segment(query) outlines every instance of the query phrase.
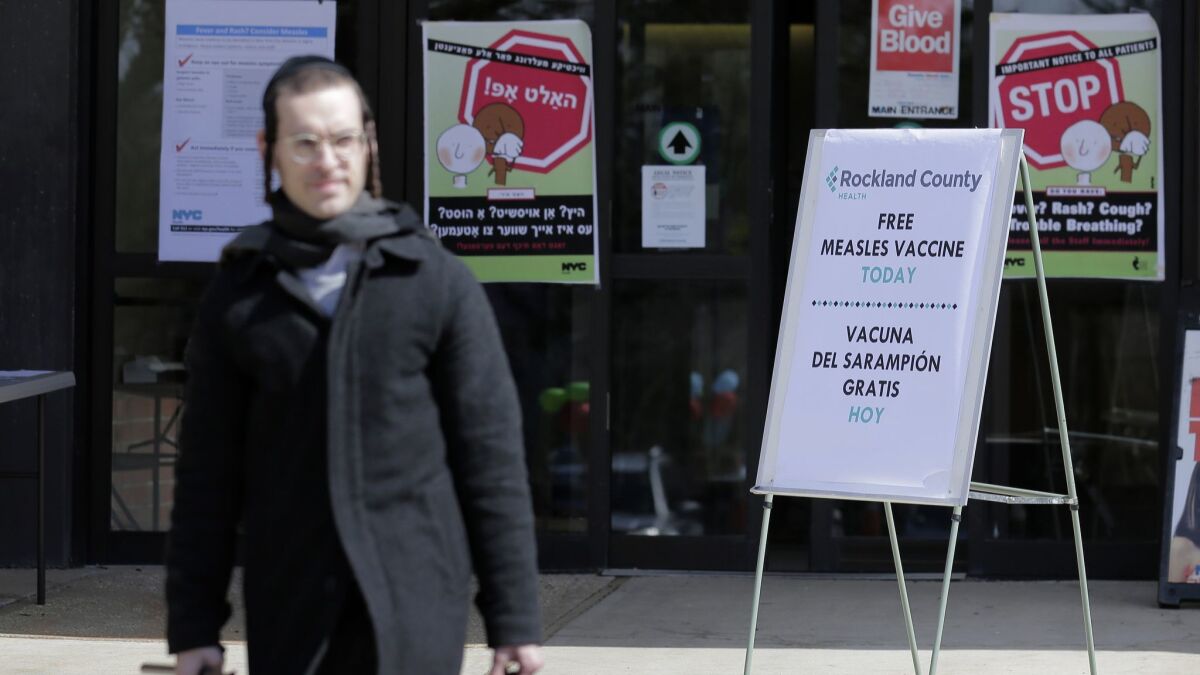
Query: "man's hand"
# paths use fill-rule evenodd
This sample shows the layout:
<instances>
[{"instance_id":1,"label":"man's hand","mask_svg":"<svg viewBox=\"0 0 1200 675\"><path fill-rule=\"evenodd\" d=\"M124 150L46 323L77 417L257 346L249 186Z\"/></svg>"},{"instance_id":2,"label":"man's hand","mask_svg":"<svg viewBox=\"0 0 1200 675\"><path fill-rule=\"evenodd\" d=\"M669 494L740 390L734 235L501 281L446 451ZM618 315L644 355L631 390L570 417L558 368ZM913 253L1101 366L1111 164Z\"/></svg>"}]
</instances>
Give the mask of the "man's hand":
<instances>
[{"instance_id":1,"label":"man's hand","mask_svg":"<svg viewBox=\"0 0 1200 675\"><path fill-rule=\"evenodd\" d=\"M494 665L488 675L532 675L540 670L543 666L543 659L540 646L533 644L527 645L505 646L494 649Z\"/></svg>"},{"instance_id":2,"label":"man's hand","mask_svg":"<svg viewBox=\"0 0 1200 675\"><path fill-rule=\"evenodd\" d=\"M176 655L176 666L175 671L176 675L221 675L223 666L223 652L218 646L213 646L192 649L181 652Z\"/></svg>"}]
</instances>

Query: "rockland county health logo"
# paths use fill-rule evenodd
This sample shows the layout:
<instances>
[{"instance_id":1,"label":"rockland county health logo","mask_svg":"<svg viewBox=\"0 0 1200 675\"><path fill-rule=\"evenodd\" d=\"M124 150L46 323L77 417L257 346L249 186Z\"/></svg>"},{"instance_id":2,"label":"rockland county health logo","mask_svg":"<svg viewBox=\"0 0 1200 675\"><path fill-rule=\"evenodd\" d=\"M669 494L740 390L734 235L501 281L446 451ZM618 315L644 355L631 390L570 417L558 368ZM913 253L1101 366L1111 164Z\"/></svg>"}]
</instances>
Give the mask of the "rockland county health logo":
<instances>
[{"instance_id":1,"label":"rockland county health logo","mask_svg":"<svg viewBox=\"0 0 1200 675\"><path fill-rule=\"evenodd\" d=\"M836 178L839 168L835 165L829 173L826 178L826 183L828 187L833 194L837 192L836 182Z\"/></svg>"},{"instance_id":2,"label":"rockland county health logo","mask_svg":"<svg viewBox=\"0 0 1200 675\"><path fill-rule=\"evenodd\" d=\"M921 188L927 190L963 189L973 193L979 188L983 177L983 173L975 173L969 170L957 171L949 171L919 168L906 171L893 171L886 169L873 169L866 171L843 170L835 165L825 178L827 188L841 200L863 200L868 198L868 193L862 190L866 188Z\"/></svg>"}]
</instances>

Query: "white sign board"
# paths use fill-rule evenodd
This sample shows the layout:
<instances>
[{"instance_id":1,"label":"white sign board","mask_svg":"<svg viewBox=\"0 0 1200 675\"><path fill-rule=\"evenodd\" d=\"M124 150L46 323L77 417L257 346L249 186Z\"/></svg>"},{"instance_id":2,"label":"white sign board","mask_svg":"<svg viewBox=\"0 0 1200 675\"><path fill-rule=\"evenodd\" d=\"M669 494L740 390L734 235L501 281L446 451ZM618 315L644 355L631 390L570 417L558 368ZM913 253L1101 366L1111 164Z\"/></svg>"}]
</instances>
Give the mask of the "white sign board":
<instances>
[{"instance_id":1,"label":"white sign board","mask_svg":"<svg viewBox=\"0 0 1200 675\"><path fill-rule=\"evenodd\" d=\"M676 166L672 165L643 165L642 170L642 248L703 248L705 244L705 216L706 210L705 165Z\"/></svg>"},{"instance_id":2,"label":"white sign board","mask_svg":"<svg viewBox=\"0 0 1200 675\"><path fill-rule=\"evenodd\" d=\"M333 58L336 3L284 0L250 2L223 0L167 0L164 36L163 110L160 168L159 260L168 261L216 261L223 246L244 227L270 218L270 210L264 203L262 161L255 136L263 126L261 103L266 84L281 63L292 56L314 54Z\"/></svg>"},{"instance_id":3,"label":"white sign board","mask_svg":"<svg viewBox=\"0 0 1200 675\"><path fill-rule=\"evenodd\" d=\"M873 117L954 119L958 117L959 69L959 45L961 33L961 0L872 0L872 19L869 91L869 115Z\"/></svg>"},{"instance_id":4,"label":"white sign board","mask_svg":"<svg viewBox=\"0 0 1200 675\"><path fill-rule=\"evenodd\" d=\"M904 130L815 130L810 140L773 376L756 492L962 506L967 497L1022 137L1020 130Z\"/></svg>"}]
</instances>

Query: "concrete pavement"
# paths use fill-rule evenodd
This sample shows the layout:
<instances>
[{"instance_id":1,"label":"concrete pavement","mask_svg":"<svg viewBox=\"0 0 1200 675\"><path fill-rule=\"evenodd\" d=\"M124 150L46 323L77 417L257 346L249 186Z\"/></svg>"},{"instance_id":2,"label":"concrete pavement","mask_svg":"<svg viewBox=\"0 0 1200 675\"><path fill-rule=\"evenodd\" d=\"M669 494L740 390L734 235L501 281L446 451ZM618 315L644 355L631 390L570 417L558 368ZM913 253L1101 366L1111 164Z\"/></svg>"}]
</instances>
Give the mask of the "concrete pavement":
<instances>
[{"instance_id":1,"label":"concrete pavement","mask_svg":"<svg viewBox=\"0 0 1200 675\"><path fill-rule=\"evenodd\" d=\"M741 673L748 628L752 580L748 575L659 575L628 577L589 575L543 575L541 595L547 633L547 675ZM40 608L32 603L33 575L28 570L0 570L0 673L134 673L143 661L166 662L162 632L161 567L90 568L51 571L48 604ZM755 661L755 673L913 673L894 580L769 575L764 583ZM989 582L968 580L953 582L939 673L1000 674L1088 673L1077 584L1069 582ZM1158 609L1154 582L1095 582L1091 584L1099 670L1106 675L1121 673L1200 674L1200 605L1176 610ZM910 580L909 589L923 671L928 669L940 583ZM472 619L463 675L486 674L490 661L477 616ZM239 607L225 632L230 667L246 674L241 612Z\"/></svg>"}]
</instances>

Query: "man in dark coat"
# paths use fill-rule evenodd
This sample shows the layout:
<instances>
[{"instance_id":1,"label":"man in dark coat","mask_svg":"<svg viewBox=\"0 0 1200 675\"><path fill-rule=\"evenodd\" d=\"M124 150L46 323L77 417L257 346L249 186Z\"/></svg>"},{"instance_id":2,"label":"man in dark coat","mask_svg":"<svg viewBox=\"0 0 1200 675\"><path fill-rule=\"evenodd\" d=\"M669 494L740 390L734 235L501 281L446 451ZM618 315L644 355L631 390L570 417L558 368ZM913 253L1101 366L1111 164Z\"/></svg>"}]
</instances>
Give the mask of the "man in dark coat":
<instances>
[{"instance_id":1,"label":"man in dark coat","mask_svg":"<svg viewBox=\"0 0 1200 675\"><path fill-rule=\"evenodd\" d=\"M458 675L462 657L471 569L480 581L477 599L495 655L493 673L535 673L541 664L534 533L515 390L487 298L466 267L440 247L411 208L381 200L373 119L361 91L347 71L324 58L305 57L284 63L264 95L265 130L260 135L268 192L273 168L283 188L270 196L274 219L244 231L225 250L216 278L203 299L187 351L188 383L167 562L168 641L180 674L194 675L222 665L218 634L230 611L226 597L239 531L242 535L249 663L253 674L352 673Z\"/></svg>"}]
</instances>

